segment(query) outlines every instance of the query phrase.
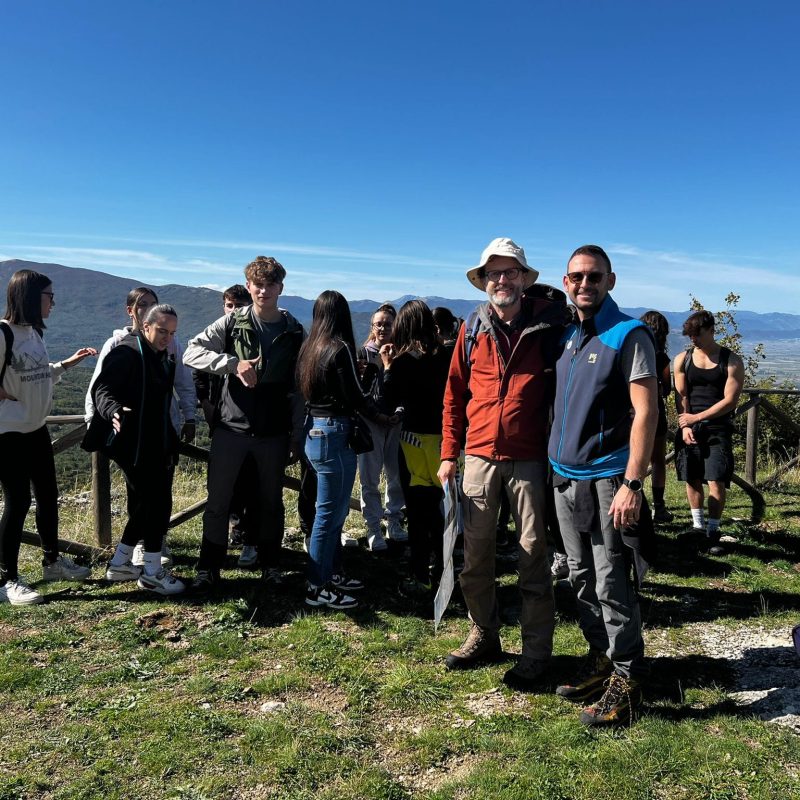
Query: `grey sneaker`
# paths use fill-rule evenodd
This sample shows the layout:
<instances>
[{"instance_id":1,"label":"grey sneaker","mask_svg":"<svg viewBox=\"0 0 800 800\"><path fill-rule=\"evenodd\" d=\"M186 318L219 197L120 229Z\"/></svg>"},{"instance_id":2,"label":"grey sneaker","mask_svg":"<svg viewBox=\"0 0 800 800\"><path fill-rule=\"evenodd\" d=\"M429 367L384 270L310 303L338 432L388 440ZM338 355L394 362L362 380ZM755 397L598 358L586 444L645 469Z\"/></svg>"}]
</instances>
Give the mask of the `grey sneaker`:
<instances>
[{"instance_id":1,"label":"grey sneaker","mask_svg":"<svg viewBox=\"0 0 800 800\"><path fill-rule=\"evenodd\" d=\"M502 646L498 634L485 631L473 623L469 633L463 644L457 649L448 655L445 664L448 669L467 669L485 663L493 663L498 661L503 657Z\"/></svg>"},{"instance_id":2,"label":"grey sneaker","mask_svg":"<svg viewBox=\"0 0 800 800\"><path fill-rule=\"evenodd\" d=\"M237 562L239 567L248 568L253 566L256 564L258 557L257 547L252 545L243 545L240 555Z\"/></svg>"},{"instance_id":3,"label":"grey sneaker","mask_svg":"<svg viewBox=\"0 0 800 800\"><path fill-rule=\"evenodd\" d=\"M567 557L564 553L555 552L551 566L551 575L554 580L561 580L569 577L569 567Z\"/></svg>"},{"instance_id":4,"label":"grey sneaker","mask_svg":"<svg viewBox=\"0 0 800 800\"><path fill-rule=\"evenodd\" d=\"M388 538L393 541L403 543L408 541L408 534L406 530L404 530L400 522L396 520L390 520L388 523L387 530Z\"/></svg>"},{"instance_id":5,"label":"grey sneaker","mask_svg":"<svg viewBox=\"0 0 800 800\"><path fill-rule=\"evenodd\" d=\"M115 565L110 562L107 566L105 577L107 581L117 582L138 580L142 572L142 567L136 566L130 561L119 565Z\"/></svg>"},{"instance_id":6,"label":"grey sneaker","mask_svg":"<svg viewBox=\"0 0 800 800\"><path fill-rule=\"evenodd\" d=\"M186 587L184 583L165 569L161 568L155 575L147 575L143 573L138 579L137 584L140 589L153 592L157 594L165 596L179 594L185 591Z\"/></svg>"},{"instance_id":7,"label":"grey sneaker","mask_svg":"<svg viewBox=\"0 0 800 800\"><path fill-rule=\"evenodd\" d=\"M43 581L83 581L90 577L91 569L88 567L78 565L65 555L59 555L56 561L50 564L43 564Z\"/></svg>"},{"instance_id":8,"label":"grey sneaker","mask_svg":"<svg viewBox=\"0 0 800 800\"><path fill-rule=\"evenodd\" d=\"M31 588L23 578L19 577L15 580L9 580L0 589L0 603L4 602L8 602L12 605L23 606L38 604L43 602L43 596Z\"/></svg>"}]
</instances>

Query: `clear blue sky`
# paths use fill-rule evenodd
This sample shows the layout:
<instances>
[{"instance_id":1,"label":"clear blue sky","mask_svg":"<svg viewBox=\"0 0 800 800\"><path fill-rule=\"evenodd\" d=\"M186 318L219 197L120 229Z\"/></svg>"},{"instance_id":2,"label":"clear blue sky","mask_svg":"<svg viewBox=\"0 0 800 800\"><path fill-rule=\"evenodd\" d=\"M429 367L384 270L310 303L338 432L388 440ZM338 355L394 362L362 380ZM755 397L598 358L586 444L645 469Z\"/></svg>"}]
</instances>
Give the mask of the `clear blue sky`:
<instances>
[{"instance_id":1,"label":"clear blue sky","mask_svg":"<svg viewBox=\"0 0 800 800\"><path fill-rule=\"evenodd\" d=\"M242 266L258 253L276 255L289 270L285 292L312 297L325 288L337 288L353 299L385 299L408 293L479 298L463 276L490 238L509 235L523 245L544 281L560 283L566 257L576 246L592 241L607 247L619 276L615 295L622 304L686 309L690 290L712 308L731 290L740 293L742 309L798 312L800 78L797 58L800 3L705 0L657 2L366 2L50 2L0 3L0 258L25 258L99 269L145 282L224 286L239 280Z\"/></svg>"}]
</instances>

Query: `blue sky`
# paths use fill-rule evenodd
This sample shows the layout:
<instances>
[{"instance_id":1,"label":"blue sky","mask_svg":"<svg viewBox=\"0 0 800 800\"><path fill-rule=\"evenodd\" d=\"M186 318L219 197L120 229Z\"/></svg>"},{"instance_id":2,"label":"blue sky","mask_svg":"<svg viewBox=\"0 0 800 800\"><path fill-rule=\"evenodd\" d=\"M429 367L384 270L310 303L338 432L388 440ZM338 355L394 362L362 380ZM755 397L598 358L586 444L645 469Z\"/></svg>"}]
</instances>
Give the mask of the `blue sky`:
<instances>
[{"instance_id":1,"label":"blue sky","mask_svg":"<svg viewBox=\"0 0 800 800\"><path fill-rule=\"evenodd\" d=\"M622 304L682 310L691 291L712 309L732 290L750 310L797 312L800 151L797 144L800 90L796 53L800 5L790 2L613 2L346 2L50 2L0 3L0 258L23 258L97 269L147 282L225 286L240 279L242 266L259 253L277 256L289 271L285 292L310 297L334 287L353 299L386 299L408 293L479 298L463 276L492 237L509 235L522 245L544 281L559 284L567 256L578 245L593 241L608 249L619 277L615 296Z\"/></svg>"}]
</instances>

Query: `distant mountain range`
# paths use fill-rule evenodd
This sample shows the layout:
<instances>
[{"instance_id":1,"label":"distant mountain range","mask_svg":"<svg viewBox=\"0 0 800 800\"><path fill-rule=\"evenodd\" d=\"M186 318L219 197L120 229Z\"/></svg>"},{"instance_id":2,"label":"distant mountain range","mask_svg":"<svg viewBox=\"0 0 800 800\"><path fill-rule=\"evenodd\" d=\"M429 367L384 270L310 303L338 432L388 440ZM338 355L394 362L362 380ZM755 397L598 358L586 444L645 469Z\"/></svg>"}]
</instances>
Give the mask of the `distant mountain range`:
<instances>
[{"instance_id":1,"label":"distant mountain range","mask_svg":"<svg viewBox=\"0 0 800 800\"><path fill-rule=\"evenodd\" d=\"M0 261L0 285L5 286L14 271L25 268L42 272L53 280L56 304L48 324L46 339L51 358L58 359L69 355L80 346L91 345L99 348L113 330L126 324L125 297L131 288L140 285L139 281L85 269L17 260ZM203 288L169 284L154 287L160 301L174 305L179 312L179 336L184 342L222 314L221 292ZM764 342L769 352L769 342L779 343L782 351L788 350L788 340L800 340L800 315L777 313L760 314L748 311L736 311L736 318L741 332L746 342ZM370 315L381 303L371 300L350 300L357 343L368 335ZM421 297L431 307L446 306L458 316L465 318L481 299L477 296L471 300L436 297ZM314 300L284 294L280 304L307 326L310 322ZM677 311L662 311L671 325L670 352L678 352L686 343L679 330L690 311ZM648 308L623 308L629 314L639 318ZM391 301L398 308L415 295L407 295Z\"/></svg>"}]
</instances>

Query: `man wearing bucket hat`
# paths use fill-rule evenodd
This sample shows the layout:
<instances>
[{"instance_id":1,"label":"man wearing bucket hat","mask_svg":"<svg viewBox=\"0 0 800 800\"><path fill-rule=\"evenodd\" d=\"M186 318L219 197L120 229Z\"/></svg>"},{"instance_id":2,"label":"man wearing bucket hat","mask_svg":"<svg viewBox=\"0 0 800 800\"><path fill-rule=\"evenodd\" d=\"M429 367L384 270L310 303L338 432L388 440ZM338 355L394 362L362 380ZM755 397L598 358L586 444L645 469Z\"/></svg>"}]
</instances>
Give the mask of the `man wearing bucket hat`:
<instances>
[{"instance_id":1,"label":"man wearing bucket hat","mask_svg":"<svg viewBox=\"0 0 800 800\"><path fill-rule=\"evenodd\" d=\"M554 387L554 367L565 322L566 297L556 289L534 286L539 273L528 264L524 250L509 238L496 238L483 252L479 264L467 271L467 278L488 297L461 327L453 355L444 399L442 461L438 474L442 483L453 480L460 451L464 446L465 462L463 481L464 568L459 579L472 624L465 642L447 657L447 668L460 669L502 659L503 653L499 635L500 623L495 585L495 537L501 493L507 494L519 537L519 583L521 594L522 657L503 677L507 684L527 689L539 683L551 657L554 626L554 605L545 538L547 464L547 428Z\"/></svg>"}]
</instances>

